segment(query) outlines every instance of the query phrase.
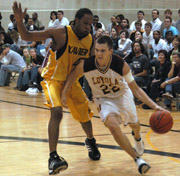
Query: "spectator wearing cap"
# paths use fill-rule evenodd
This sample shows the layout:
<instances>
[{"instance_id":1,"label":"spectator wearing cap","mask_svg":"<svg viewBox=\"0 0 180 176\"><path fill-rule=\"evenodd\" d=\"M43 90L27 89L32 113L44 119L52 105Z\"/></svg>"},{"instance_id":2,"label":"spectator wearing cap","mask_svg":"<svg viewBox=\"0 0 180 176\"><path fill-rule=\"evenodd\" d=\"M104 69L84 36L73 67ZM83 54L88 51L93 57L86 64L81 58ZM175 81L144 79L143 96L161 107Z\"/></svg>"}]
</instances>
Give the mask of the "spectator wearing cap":
<instances>
[{"instance_id":1,"label":"spectator wearing cap","mask_svg":"<svg viewBox=\"0 0 180 176\"><path fill-rule=\"evenodd\" d=\"M180 35L180 8L178 11L179 19L176 23L176 26L175 26L177 29Z\"/></svg>"},{"instance_id":2,"label":"spectator wearing cap","mask_svg":"<svg viewBox=\"0 0 180 176\"><path fill-rule=\"evenodd\" d=\"M0 55L0 59L2 63L0 71L0 87L7 86L9 86L11 73L13 72L17 72L18 73L26 66L24 61L22 57L17 53L10 49L10 45L8 44L4 44L2 47L2 54Z\"/></svg>"},{"instance_id":3,"label":"spectator wearing cap","mask_svg":"<svg viewBox=\"0 0 180 176\"><path fill-rule=\"evenodd\" d=\"M179 35L179 33L177 29L175 28L177 27L172 26L172 18L170 17L166 17L164 21L164 27L165 27L163 32L163 36L165 39L165 35L167 31L172 31L173 35L173 36L178 35Z\"/></svg>"},{"instance_id":4,"label":"spectator wearing cap","mask_svg":"<svg viewBox=\"0 0 180 176\"><path fill-rule=\"evenodd\" d=\"M167 51L168 52L170 52L173 48L172 39L173 41L173 35L172 31L167 31L165 35L165 43L163 47L163 49Z\"/></svg>"}]
</instances>

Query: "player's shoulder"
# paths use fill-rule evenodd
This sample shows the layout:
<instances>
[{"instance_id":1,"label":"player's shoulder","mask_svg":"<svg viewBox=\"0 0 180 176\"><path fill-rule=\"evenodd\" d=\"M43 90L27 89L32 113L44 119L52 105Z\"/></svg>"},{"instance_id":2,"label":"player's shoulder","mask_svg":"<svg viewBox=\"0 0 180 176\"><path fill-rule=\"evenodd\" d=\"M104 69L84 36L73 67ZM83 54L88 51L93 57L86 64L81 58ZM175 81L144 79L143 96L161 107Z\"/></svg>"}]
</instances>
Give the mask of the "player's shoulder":
<instances>
[{"instance_id":1,"label":"player's shoulder","mask_svg":"<svg viewBox=\"0 0 180 176\"><path fill-rule=\"evenodd\" d=\"M122 75L123 71L124 64L125 62L120 56L113 54L112 55L112 62L110 68L121 75Z\"/></svg>"},{"instance_id":2,"label":"player's shoulder","mask_svg":"<svg viewBox=\"0 0 180 176\"><path fill-rule=\"evenodd\" d=\"M84 60L84 72L86 72L96 69L95 62L95 56L90 56L89 58L85 59Z\"/></svg>"}]
</instances>

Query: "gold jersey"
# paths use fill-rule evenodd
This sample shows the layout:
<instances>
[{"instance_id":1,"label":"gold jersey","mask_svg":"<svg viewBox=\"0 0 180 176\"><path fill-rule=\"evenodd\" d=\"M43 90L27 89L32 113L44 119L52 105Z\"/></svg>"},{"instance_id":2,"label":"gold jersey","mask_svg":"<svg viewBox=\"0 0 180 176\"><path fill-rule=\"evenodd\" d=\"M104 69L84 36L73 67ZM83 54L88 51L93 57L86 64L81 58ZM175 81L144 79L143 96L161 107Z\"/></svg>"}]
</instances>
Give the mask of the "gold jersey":
<instances>
[{"instance_id":1,"label":"gold jersey","mask_svg":"<svg viewBox=\"0 0 180 176\"><path fill-rule=\"evenodd\" d=\"M51 80L64 81L66 81L67 77L70 73L75 65L76 65L80 58L88 58L90 54L91 46L92 48L93 40L91 34L89 34L83 38L81 39L78 38L72 29L71 26L67 26L65 27L66 31L66 39L65 46L58 50L54 52L51 49L50 52L51 54L49 55L48 62L46 66L43 70L42 75L43 78Z\"/></svg>"}]
</instances>

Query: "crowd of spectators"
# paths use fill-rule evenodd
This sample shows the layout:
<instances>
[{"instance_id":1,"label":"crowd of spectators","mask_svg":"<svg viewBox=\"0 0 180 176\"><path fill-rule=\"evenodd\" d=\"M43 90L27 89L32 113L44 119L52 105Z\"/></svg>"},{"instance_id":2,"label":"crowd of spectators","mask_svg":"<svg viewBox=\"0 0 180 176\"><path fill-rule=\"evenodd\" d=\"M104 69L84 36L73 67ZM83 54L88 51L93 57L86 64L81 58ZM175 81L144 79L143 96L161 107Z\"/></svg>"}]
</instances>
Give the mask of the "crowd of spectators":
<instances>
[{"instance_id":1,"label":"crowd of spectators","mask_svg":"<svg viewBox=\"0 0 180 176\"><path fill-rule=\"evenodd\" d=\"M180 85L180 20L175 22L172 18L172 12L169 8L164 11L164 19L159 19L159 11L156 9L152 9L152 20L148 22L145 19L145 13L140 9L137 13L137 18L130 24L128 19L122 14L116 15L112 15L110 19L111 21L106 27L100 20L98 15L94 15L94 20L92 26L92 33L94 40L95 40L103 35L109 35L113 41L113 52L121 57L129 64L137 84L144 89L151 98L156 101L158 96L165 96L165 104L167 108L171 108L171 100L175 95L176 93L180 93L180 89L177 89ZM26 41L22 40L17 28L15 19L13 13L9 17L9 23L7 32L3 29L1 22L2 16L0 12L0 86L9 86L10 82L10 78L13 72L19 73L17 83L15 89L22 91L33 92L37 92L41 91L40 81L42 80L40 72L44 58L49 47L51 47L51 37L45 41L34 42L36 41ZM61 10L57 11L52 11L50 14L50 20L47 27L56 27L69 25L73 26L73 20L69 21L64 15L64 11ZM34 12L31 18L27 13L24 18L24 24L27 30L31 31L38 30L43 30L46 28L38 17L38 13ZM92 97L86 78L81 78L81 83L90 100ZM142 107L145 109L151 108L144 104ZM179 9L178 14L180 18L180 9Z\"/></svg>"}]
</instances>

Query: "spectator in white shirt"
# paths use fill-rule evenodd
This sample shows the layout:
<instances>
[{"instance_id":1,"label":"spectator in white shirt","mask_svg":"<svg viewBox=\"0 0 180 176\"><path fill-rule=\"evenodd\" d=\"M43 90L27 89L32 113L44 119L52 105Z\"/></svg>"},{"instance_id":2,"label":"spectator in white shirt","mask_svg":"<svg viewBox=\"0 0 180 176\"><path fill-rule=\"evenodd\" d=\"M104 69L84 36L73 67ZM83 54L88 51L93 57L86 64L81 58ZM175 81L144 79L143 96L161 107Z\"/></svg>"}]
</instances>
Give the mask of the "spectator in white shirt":
<instances>
[{"instance_id":1,"label":"spectator in white shirt","mask_svg":"<svg viewBox=\"0 0 180 176\"><path fill-rule=\"evenodd\" d=\"M164 49L165 41L162 39L161 38L160 31L156 30L153 32L153 39L152 44L153 54L154 52L153 58L150 62L151 66L155 66L155 64L158 58L158 52L162 49Z\"/></svg>"},{"instance_id":2,"label":"spectator in white shirt","mask_svg":"<svg viewBox=\"0 0 180 176\"><path fill-rule=\"evenodd\" d=\"M110 34L112 28L115 28L117 24L116 20L116 16L114 14L111 18L111 22L112 23L108 24L107 29Z\"/></svg>"},{"instance_id":3,"label":"spectator in white shirt","mask_svg":"<svg viewBox=\"0 0 180 176\"><path fill-rule=\"evenodd\" d=\"M159 30L160 31L161 26L162 22L159 18L159 11L157 9L153 9L152 12L152 22L151 20L152 27L152 31Z\"/></svg>"},{"instance_id":4,"label":"spectator in white shirt","mask_svg":"<svg viewBox=\"0 0 180 176\"><path fill-rule=\"evenodd\" d=\"M118 42L118 53L121 57L125 57L127 55L132 51L132 47L131 46L132 42L129 38L128 39L129 35L128 31L124 30L123 29L120 33L120 40Z\"/></svg>"},{"instance_id":5,"label":"spectator in white shirt","mask_svg":"<svg viewBox=\"0 0 180 176\"><path fill-rule=\"evenodd\" d=\"M145 32L143 34L143 39L142 43L146 45L147 47L148 54L151 59L153 57L152 54L153 56L152 51L153 53L152 48L153 34L152 28L152 24L149 22L148 21L145 25Z\"/></svg>"},{"instance_id":6,"label":"spectator in white shirt","mask_svg":"<svg viewBox=\"0 0 180 176\"><path fill-rule=\"evenodd\" d=\"M50 14L50 19L51 19L48 25L48 27L50 27L54 25L55 21L57 18L57 12L56 11L52 11Z\"/></svg>"},{"instance_id":7,"label":"spectator in white shirt","mask_svg":"<svg viewBox=\"0 0 180 176\"><path fill-rule=\"evenodd\" d=\"M138 21L142 23L142 27L140 27L144 30L145 29L145 25L146 21L144 20L144 16L145 16L144 12L140 10L140 11L137 12L137 20L133 21L131 24L130 28L133 32L134 31L136 30L135 26L135 22Z\"/></svg>"},{"instance_id":8,"label":"spectator in white shirt","mask_svg":"<svg viewBox=\"0 0 180 176\"><path fill-rule=\"evenodd\" d=\"M64 12L61 10L60 9L57 13L57 18L59 18L55 20L54 26L56 26L56 27L69 25L69 20L65 17L64 16Z\"/></svg>"},{"instance_id":9,"label":"spectator in white shirt","mask_svg":"<svg viewBox=\"0 0 180 176\"><path fill-rule=\"evenodd\" d=\"M173 44L172 43L173 39L173 35L172 31L167 31L165 35L165 44L163 48L165 49L163 50L166 50L168 52L172 50L173 48Z\"/></svg>"},{"instance_id":10,"label":"spectator in white shirt","mask_svg":"<svg viewBox=\"0 0 180 176\"><path fill-rule=\"evenodd\" d=\"M11 14L9 17L11 22L8 24L8 30L13 30L14 29L14 25L15 19L14 18L14 14Z\"/></svg>"}]
</instances>

